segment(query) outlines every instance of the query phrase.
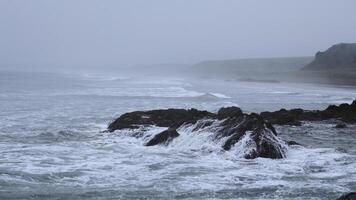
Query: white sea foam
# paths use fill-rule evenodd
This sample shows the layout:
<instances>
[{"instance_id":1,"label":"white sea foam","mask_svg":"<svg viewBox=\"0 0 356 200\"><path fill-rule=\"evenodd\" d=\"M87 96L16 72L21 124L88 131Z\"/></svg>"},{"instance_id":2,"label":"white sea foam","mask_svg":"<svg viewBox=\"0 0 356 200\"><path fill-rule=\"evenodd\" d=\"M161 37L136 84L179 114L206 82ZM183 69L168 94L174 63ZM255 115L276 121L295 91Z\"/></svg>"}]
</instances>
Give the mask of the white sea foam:
<instances>
[{"instance_id":1,"label":"white sea foam","mask_svg":"<svg viewBox=\"0 0 356 200\"><path fill-rule=\"evenodd\" d=\"M248 135L229 151L223 151L221 147L224 140L214 140L214 127L193 132L194 126L183 126L178 131L181 136L176 138L167 146L147 147L143 145L155 134L161 132L165 128L149 127L143 131L146 137L136 138L131 130L102 133L109 121L127 111L171 107L188 108L192 107L214 111L223 106L239 105L244 110L261 111L279 109L286 105L292 107L301 106L313 109L321 109L333 102L342 103L351 101L356 95L352 88L337 88L290 84L269 84L267 88L265 83L236 83L229 84L209 81L201 87L187 81L154 81L130 79L121 80L88 78L84 80L74 81L70 87L56 87L44 90L17 88L17 84L1 84L0 129L0 199L50 198L59 199L108 199L172 199L176 198L199 199L325 199L325 196L336 199L341 193L351 191L356 186L355 141L353 126L337 131L331 128L333 124L315 126L310 123L304 123L302 127L289 127L280 132L281 136L289 136L306 147L294 146L288 147L286 158L277 160L262 158L247 160L241 157L243 151L254 147ZM297 96L286 93L272 94L266 93L266 89L301 93ZM41 82L40 86L47 86L48 82ZM344 151L334 150L342 146ZM207 93L210 97L204 98Z\"/></svg>"},{"instance_id":2,"label":"white sea foam","mask_svg":"<svg viewBox=\"0 0 356 200\"><path fill-rule=\"evenodd\" d=\"M232 98L228 96L220 93L208 93L219 98L226 99Z\"/></svg>"},{"instance_id":3,"label":"white sea foam","mask_svg":"<svg viewBox=\"0 0 356 200\"><path fill-rule=\"evenodd\" d=\"M326 148L312 149L301 147L293 147L288 152L287 158L279 160L260 158L253 160L248 160L241 158L231 159L237 152L252 148L248 134L228 153L221 152L221 145L212 139L213 132L203 129L197 132L192 131L193 126L186 126L179 129L180 137L174 139L169 146L163 146L147 147L143 146L147 138L140 139L133 137L134 130L117 131L112 134L104 134L86 142L68 142L48 145L12 146L11 150L3 151L3 159L11 160L12 163L4 163L0 165L2 172L0 179L16 183L39 184L43 178L53 181L53 186L64 184L69 186L82 187L87 186L99 188L104 187L127 188L149 188L158 192L171 191L181 192L204 191L235 190L237 186L241 192L250 189L282 187L286 193L299 189L307 189L311 187L341 192L345 191L342 187L335 185L334 179L350 181L356 174L356 169L354 164L346 162L351 156ZM143 130L148 138L166 128L150 127ZM8 174L17 172L28 174L31 178L25 180ZM18 163L13 167L13 163Z\"/></svg>"},{"instance_id":4,"label":"white sea foam","mask_svg":"<svg viewBox=\"0 0 356 200\"><path fill-rule=\"evenodd\" d=\"M236 158L243 158L245 154L246 155L247 155L253 152L257 147L254 141L252 140L251 135L252 134L251 132L247 132L246 135L243 136L240 141L233 146L231 150L231 153L229 153L229 156L234 159L235 157L236 156ZM234 154L235 156L233 156Z\"/></svg>"},{"instance_id":5,"label":"white sea foam","mask_svg":"<svg viewBox=\"0 0 356 200\"><path fill-rule=\"evenodd\" d=\"M51 94L52 96L73 95L90 95L101 96L124 97L156 97L171 98L194 97L198 97L205 94L200 92L184 89L186 88L174 86L166 87L158 86L160 87L138 87L126 88L124 89L120 87L91 88L80 90L81 91L76 90L70 91L72 90L61 92L55 92Z\"/></svg>"}]
</instances>

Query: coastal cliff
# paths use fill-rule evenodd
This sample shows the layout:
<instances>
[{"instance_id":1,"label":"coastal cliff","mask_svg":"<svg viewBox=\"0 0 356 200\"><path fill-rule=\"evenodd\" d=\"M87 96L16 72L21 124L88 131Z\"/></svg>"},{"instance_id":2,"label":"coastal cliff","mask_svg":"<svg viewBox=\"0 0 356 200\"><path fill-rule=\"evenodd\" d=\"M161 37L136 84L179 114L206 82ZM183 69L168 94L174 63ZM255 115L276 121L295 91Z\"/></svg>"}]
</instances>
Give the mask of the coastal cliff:
<instances>
[{"instance_id":1,"label":"coastal cliff","mask_svg":"<svg viewBox=\"0 0 356 200\"><path fill-rule=\"evenodd\" d=\"M344 69L348 69L355 70L356 72L356 43L342 43L334 45L325 51L323 52L317 52L313 61L304 67L302 70L319 71L330 71Z\"/></svg>"}]
</instances>

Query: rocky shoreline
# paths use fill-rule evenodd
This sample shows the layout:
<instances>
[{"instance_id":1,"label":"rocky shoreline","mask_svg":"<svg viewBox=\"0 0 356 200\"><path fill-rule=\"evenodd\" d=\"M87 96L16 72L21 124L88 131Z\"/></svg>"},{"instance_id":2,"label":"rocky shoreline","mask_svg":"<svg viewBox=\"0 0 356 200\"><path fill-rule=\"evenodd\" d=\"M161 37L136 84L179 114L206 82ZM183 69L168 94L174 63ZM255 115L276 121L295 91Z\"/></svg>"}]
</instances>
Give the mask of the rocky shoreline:
<instances>
[{"instance_id":1,"label":"rocky shoreline","mask_svg":"<svg viewBox=\"0 0 356 200\"><path fill-rule=\"evenodd\" d=\"M214 140L222 142L222 149L228 151L236 144L244 138L249 140L250 145L253 149L244 154L243 158L252 159L259 157L277 159L284 158L286 154L286 145L300 145L294 141L282 141L279 137L273 125L286 125L301 126L303 121L317 121L334 119L340 122L335 128L342 128L346 127L346 123L356 123L356 100L350 104L332 105L324 110L313 110L293 109L289 110L283 109L274 112L248 113L243 113L241 109L237 107L232 107L222 108L216 113L194 109L168 109L145 111L137 111L123 114L108 126L108 132L125 129L137 129L141 127L153 126L164 127L167 129L153 136L149 141L144 144L147 146L162 145L168 145L171 141L180 136L178 129L183 126L193 126L194 131L205 129L214 131ZM134 137L140 137L142 134L137 133Z\"/></svg>"},{"instance_id":2,"label":"rocky shoreline","mask_svg":"<svg viewBox=\"0 0 356 200\"><path fill-rule=\"evenodd\" d=\"M254 148L243 155L244 158L251 159L262 157L276 159L285 157L286 149L281 141L278 137L276 131L272 125L264 120L261 116L255 113L247 114L243 113L239 107L228 107L222 108L217 113L213 113L206 111L201 111L194 109L169 109L163 110L141 111L133 112L124 114L109 125L108 130L110 132L123 129L137 129L143 126L153 126L166 127L168 129L155 135L144 145L151 146L162 144L168 145L171 141L179 136L177 129L183 126L191 126L193 131L197 132L203 129L214 130L214 136L213 140L222 142L222 149L228 151L237 143L246 137ZM137 137L143 134L136 134Z\"/></svg>"},{"instance_id":3,"label":"rocky shoreline","mask_svg":"<svg viewBox=\"0 0 356 200\"><path fill-rule=\"evenodd\" d=\"M276 159L280 159L286 157L287 146L300 145L294 141L282 141L273 125L283 125L302 126L302 121L317 121L333 119L339 122L334 128L345 128L347 123L356 123L356 100L349 104L331 105L324 110L313 110L293 109L289 110L283 109L274 112L248 113L243 113L241 109L237 107L228 107L222 108L216 113L194 109L166 109L146 111L136 111L123 114L109 125L107 131L112 132L125 129L136 130L134 137L143 137L142 131L142 127L148 127L152 126L165 127L165 130L154 135L145 143L145 146L168 145L174 140L180 136L179 131L181 127L189 126L193 132L198 132L201 130L209 130L214 132L214 136L213 140L218 141L223 151L229 151L240 142L245 141L250 147L244 153L243 157L247 159L254 159L258 157ZM350 192L339 197L338 200L356 200L356 193Z\"/></svg>"},{"instance_id":4,"label":"rocky shoreline","mask_svg":"<svg viewBox=\"0 0 356 200\"><path fill-rule=\"evenodd\" d=\"M292 125L299 126L302 124L301 121L319 121L333 119L338 120L340 123L337 128L341 128L345 126L345 123L356 123L356 100L349 104L346 103L338 105L332 105L328 106L325 110L304 110L299 108L290 110L282 109L278 111L272 112L261 112L260 115L267 121L272 124L283 125Z\"/></svg>"}]
</instances>

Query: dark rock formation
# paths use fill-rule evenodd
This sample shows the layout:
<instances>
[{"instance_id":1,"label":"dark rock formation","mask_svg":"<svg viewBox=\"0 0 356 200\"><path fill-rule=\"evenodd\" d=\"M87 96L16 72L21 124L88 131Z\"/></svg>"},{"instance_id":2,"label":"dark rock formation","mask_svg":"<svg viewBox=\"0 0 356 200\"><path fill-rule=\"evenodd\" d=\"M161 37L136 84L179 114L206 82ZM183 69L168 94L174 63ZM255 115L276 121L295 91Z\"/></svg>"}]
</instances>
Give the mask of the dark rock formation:
<instances>
[{"instance_id":1,"label":"dark rock formation","mask_svg":"<svg viewBox=\"0 0 356 200\"><path fill-rule=\"evenodd\" d=\"M284 157L285 157L285 151L283 147L276 136L269 130L261 127L262 128L256 129L255 128L252 132L251 138L254 143L255 148L253 148L251 152L247 153L244 157L247 159L253 159L259 157L276 159L280 159Z\"/></svg>"},{"instance_id":2,"label":"dark rock formation","mask_svg":"<svg viewBox=\"0 0 356 200\"><path fill-rule=\"evenodd\" d=\"M282 109L278 111L272 112L262 112L261 115L266 121L272 124L285 125L301 125L301 121L317 121L331 119L338 119L344 122L349 123L356 123L356 100L351 104L342 104L338 106L332 105L325 109L321 111L317 110L311 111L299 109L294 109L290 110Z\"/></svg>"},{"instance_id":3,"label":"dark rock formation","mask_svg":"<svg viewBox=\"0 0 356 200\"><path fill-rule=\"evenodd\" d=\"M281 110L273 112L263 112L262 111L261 116L265 119L270 123L280 125L289 125L300 126L301 124L299 117L304 111L301 109L294 109L290 110L282 109Z\"/></svg>"},{"instance_id":4,"label":"dark rock formation","mask_svg":"<svg viewBox=\"0 0 356 200\"><path fill-rule=\"evenodd\" d=\"M348 126L344 123L337 123L339 124L335 125L335 128L342 129L342 128L346 128Z\"/></svg>"},{"instance_id":5,"label":"dark rock formation","mask_svg":"<svg viewBox=\"0 0 356 200\"><path fill-rule=\"evenodd\" d=\"M309 64L304 67L303 70L311 70L315 71L322 70L333 70L349 68L355 68L356 70L356 43L342 43L334 45L325 51L323 52L317 52L315 56L315 59Z\"/></svg>"},{"instance_id":6,"label":"dark rock formation","mask_svg":"<svg viewBox=\"0 0 356 200\"><path fill-rule=\"evenodd\" d=\"M117 119L108 126L108 131L113 132L113 131L128 128L137 128L141 125L154 125L162 127L178 127L185 123L194 123L198 120L207 117L215 116L215 114L205 111L201 111L194 109L184 110L186 109L168 109L166 110L161 110L141 111L137 111L124 114Z\"/></svg>"},{"instance_id":7,"label":"dark rock formation","mask_svg":"<svg viewBox=\"0 0 356 200\"><path fill-rule=\"evenodd\" d=\"M237 117L230 117L221 123L221 129L217 131L216 138L228 138L223 145L223 150L229 150L238 142L244 137L245 137L248 131L252 134L250 136L252 144L257 147L250 153L245 155L245 158L254 158L258 157L275 158L283 158L284 156L283 147L278 142L276 137L277 133L271 124L266 123L261 116L255 113L249 115L245 114Z\"/></svg>"},{"instance_id":8,"label":"dark rock formation","mask_svg":"<svg viewBox=\"0 0 356 200\"><path fill-rule=\"evenodd\" d=\"M204 111L200 111L193 109L186 110L181 109L154 110L145 112L141 111L127 113L121 116L111 124L109 125L108 129L110 132L121 129L129 128L134 129L140 126L145 126L154 125L162 127L169 127L168 129L154 136L151 140L146 143L146 146L151 146L161 144L167 144L175 138L180 136L177 130L179 131L179 127L186 126L191 127L193 132L197 132L201 130L209 129L215 133L215 140L221 140L225 141L222 148L227 151L231 149L237 143L243 138L247 139L249 143L249 150L243 155L245 158L252 159L257 157L261 157L277 159L285 157L285 150L283 142L277 138L277 133L271 124L265 122L261 116L255 113L249 114L242 113L241 109L236 107L229 107L227 108L221 108L217 114Z\"/></svg>"},{"instance_id":9,"label":"dark rock formation","mask_svg":"<svg viewBox=\"0 0 356 200\"><path fill-rule=\"evenodd\" d=\"M301 121L313 121L320 120L335 119L350 123L356 122L356 100L351 104L342 104L338 106L333 105L322 111L311 111L299 109L288 110L284 109L274 112L263 112L259 114L254 113L248 114L243 113L240 108L234 107L221 108L217 113L213 113L206 111L201 111L194 109L184 110L186 109L172 109L144 111L138 111L124 114L109 125L108 131L113 132L113 131L127 128L132 129L153 125L161 127L168 127L168 129L154 136L151 140L146 143L146 147L160 144L167 144L175 138L179 136L179 128L189 127L191 132L207 131L215 133L213 139L219 141L223 141L222 148L226 151L230 150L239 143L245 144L238 144L247 148L244 152L243 157L250 159L261 157L276 159L285 157L285 143L278 138L277 133L272 124L285 125L301 125ZM146 134L138 129L137 133L131 135L135 137L142 137ZM287 145L299 145L297 142L289 141Z\"/></svg>"},{"instance_id":10,"label":"dark rock formation","mask_svg":"<svg viewBox=\"0 0 356 200\"><path fill-rule=\"evenodd\" d=\"M243 157L247 159L253 159L259 157L278 159L285 157L285 152L284 143L277 137L277 133L273 126L269 123L265 122L261 116L255 113L245 114L238 112L238 109L231 108L228 110L233 110L237 111L235 115L226 115L226 119L219 120L212 124L206 126L206 122L210 122L207 120L202 120L193 125L195 131L199 131L199 129L205 129L214 130L214 134L215 140L220 141L220 140L224 141L222 148L226 151L230 150L240 142L244 139L247 144ZM219 110L218 115L225 111L227 111L225 107ZM217 117L220 119L221 115ZM200 125L204 123L204 126ZM204 127L202 128L196 128L198 127Z\"/></svg>"},{"instance_id":11,"label":"dark rock formation","mask_svg":"<svg viewBox=\"0 0 356 200\"><path fill-rule=\"evenodd\" d=\"M337 199L338 200L356 200L356 193L354 192L350 192L350 193L342 195L342 196Z\"/></svg>"},{"instance_id":12,"label":"dark rock formation","mask_svg":"<svg viewBox=\"0 0 356 200\"><path fill-rule=\"evenodd\" d=\"M150 141L146 143L146 146L153 146L159 144L166 144L166 145L175 138L179 136L179 133L175 130L177 129L170 128L154 136Z\"/></svg>"},{"instance_id":13,"label":"dark rock formation","mask_svg":"<svg viewBox=\"0 0 356 200\"><path fill-rule=\"evenodd\" d=\"M223 119L231 117L239 117L243 115L243 113L241 109L237 107L224 107L220 109L219 109L218 113L217 116L218 114L218 119Z\"/></svg>"}]
</instances>

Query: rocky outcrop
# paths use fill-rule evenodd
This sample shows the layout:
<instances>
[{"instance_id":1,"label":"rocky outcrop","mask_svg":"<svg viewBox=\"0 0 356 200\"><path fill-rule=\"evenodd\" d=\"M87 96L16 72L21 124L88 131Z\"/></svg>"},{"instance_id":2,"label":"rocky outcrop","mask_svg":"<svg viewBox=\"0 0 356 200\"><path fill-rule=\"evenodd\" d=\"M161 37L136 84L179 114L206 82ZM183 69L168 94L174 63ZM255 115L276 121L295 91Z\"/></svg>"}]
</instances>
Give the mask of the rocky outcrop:
<instances>
[{"instance_id":1,"label":"rocky outcrop","mask_svg":"<svg viewBox=\"0 0 356 200\"><path fill-rule=\"evenodd\" d=\"M237 107L224 107L220 109L219 110L217 114L218 119L222 119L229 118L239 117L243 115L243 113L241 109Z\"/></svg>"},{"instance_id":2,"label":"rocky outcrop","mask_svg":"<svg viewBox=\"0 0 356 200\"><path fill-rule=\"evenodd\" d=\"M150 140L146 143L146 146L152 146L160 144L166 144L166 145L175 138L179 136L179 133L175 130L177 129L170 128L156 135Z\"/></svg>"},{"instance_id":3,"label":"rocky outcrop","mask_svg":"<svg viewBox=\"0 0 356 200\"><path fill-rule=\"evenodd\" d=\"M350 192L350 193L342 195L342 196L337 199L338 200L356 200L356 193L354 192Z\"/></svg>"},{"instance_id":4,"label":"rocky outcrop","mask_svg":"<svg viewBox=\"0 0 356 200\"><path fill-rule=\"evenodd\" d=\"M185 123L194 123L198 120L207 117L211 117L216 115L206 111L201 111L194 109L184 110L186 109L167 109L165 110L138 111L137 111L124 114L111 123L108 128L108 131L112 132L113 131L128 128L137 128L141 125L154 125L162 127L178 127Z\"/></svg>"},{"instance_id":5,"label":"rocky outcrop","mask_svg":"<svg viewBox=\"0 0 356 200\"><path fill-rule=\"evenodd\" d=\"M356 69L356 43L342 43L334 45L325 51L323 52L317 52L315 56L315 59L309 64L304 67L303 70L315 71L326 70L332 70L343 69L352 68Z\"/></svg>"},{"instance_id":6,"label":"rocky outcrop","mask_svg":"<svg viewBox=\"0 0 356 200\"><path fill-rule=\"evenodd\" d=\"M332 105L322 111L316 110L311 111L307 110L299 109L293 109L289 110L283 109L273 112L263 112L259 114L268 122L272 124L285 125L293 125L297 126L301 125L301 121L318 121L332 119L337 119L347 123L356 123L356 100L352 102L354 103L348 104Z\"/></svg>"},{"instance_id":7,"label":"rocky outcrop","mask_svg":"<svg viewBox=\"0 0 356 200\"><path fill-rule=\"evenodd\" d=\"M291 125L300 126L301 124L299 117L305 112L301 109L294 109L290 110L282 109L281 110L273 112L263 112L262 111L261 116L265 119L270 123L272 124L283 125Z\"/></svg>"},{"instance_id":8,"label":"rocky outcrop","mask_svg":"<svg viewBox=\"0 0 356 200\"><path fill-rule=\"evenodd\" d=\"M317 110L309 111L310 110L296 109L288 110L284 109L274 112L263 112L259 114L254 113L248 114L242 112L240 108L236 107L230 107L222 108L216 113L191 109L170 109L162 110L140 111L132 112L124 114L111 123L108 128L108 132L124 129L138 129L142 127L156 126L161 127L165 127L168 129L155 135L145 144L146 146L163 145L168 145L171 141L180 136L179 131L182 127L190 127L192 132L201 132L202 130L214 133L213 138L217 143L222 144L221 148L226 151L230 151L237 145L245 146L246 150L243 151L243 157L250 159L261 157L277 159L285 157L285 145L300 145L294 141L284 142L279 139L276 131L272 124L285 125L302 125L301 121L312 121L332 119L336 119L342 121L336 128L343 128L345 123L356 123L356 100L351 104L332 105L321 111ZM142 130L131 135L138 138L144 136ZM244 145L240 144L244 141Z\"/></svg>"},{"instance_id":9,"label":"rocky outcrop","mask_svg":"<svg viewBox=\"0 0 356 200\"><path fill-rule=\"evenodd\" d=\"M246 158L251 159L259 157L271 158L276 159L284 157L285 153L283 146L277 137L277 133L273 126L268 123L266 123L260 115L254 113L250 114L242 114L230 116L220 123L218 126L215 137L218 139L224 139L225 141L222 146L224 150L228 151L239 142L248 134L250 145L254 147L249 150L244 156Z\"/></svg>"},{"instance_id":10,"label":"rocky outcrop","mask_svg":"<svg viewBox=\"0 0 356 200\"><path fill-rule=\"evenodd\" d=\"M183 109L175 109L144 111L140 111L128 113L121 116L108 126L108 130L111 132L122 129L136 129L141 126L149 126L153 125L161 127L168 127L168 129L153 136L146 144L146 146L161 145L166 145L179 136L179 128L189 126L193 132L198 132L202 130L208 130L215 133L213 139L222 144L222 149L228 151L243 140L247 143L248 149L244 152L243 157L250 159L261 157L276 159L283 158L285 154L284 142L277 137L277 133L273 126L265 121L261 116L255 113L249 114L244 114L239 107L222 108L217 113L213 113L206 111L201 111L194 109L185 110Z\"/></svg>"}]
</instances>

